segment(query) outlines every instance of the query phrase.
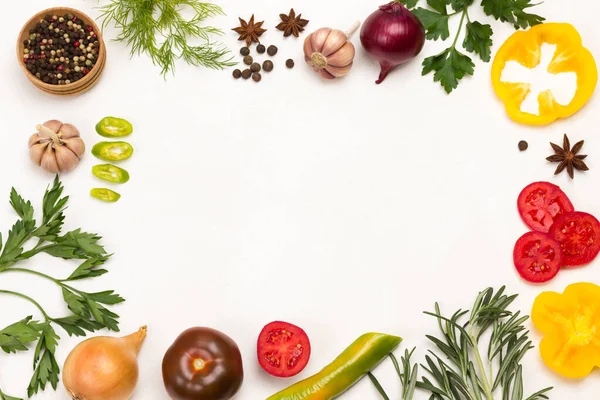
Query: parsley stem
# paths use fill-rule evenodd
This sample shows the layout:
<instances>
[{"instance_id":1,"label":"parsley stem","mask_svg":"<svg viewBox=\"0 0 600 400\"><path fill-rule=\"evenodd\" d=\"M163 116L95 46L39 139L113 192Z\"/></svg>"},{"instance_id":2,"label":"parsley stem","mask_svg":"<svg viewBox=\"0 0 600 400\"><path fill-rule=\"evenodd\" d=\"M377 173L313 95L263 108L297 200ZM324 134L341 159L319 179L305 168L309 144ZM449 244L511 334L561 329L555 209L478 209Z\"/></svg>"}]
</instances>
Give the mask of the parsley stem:
<instances>
[{"instance_id":1,"label":"parsley stem","mask_svg":"<svg viewBox=\"0 0 600 400\"><path fill-rule=\"evenodd\" d=\"M467 8L465 8L462 12L461 20L460 21L458 30L455 38L451 47L453 49L455 49L461 32L463 27L464 21L467 14Z\"/></svg>"},{"instance_id":2,"label":"parsley stem","mask_svg":"<svg viewBox=\"0 0 600 400\"><path fill-rule=\"evenodd\" d=\"M67 289L81 295L84 293L71 286L65 284L61 281L48 275L35 270L23 268L11 268L6 270L0 272L0 273L7 272L21 272L35 275L51 281L58 285L62 288Z\"/></svg>"},{"instance_id":3,"label":"parsley stem","mask_svg":"<svg viewBox=\"0 0 600 400\"><path fill-rule=\"evenodd\" d=\"M7 290L0 290L0 294L5 294L14 296L19 297L28 301L37 307L38 309L43 315L46 321L52 320L49 316L37 301L36 301L30 297L21 293L16 292Z\"/></svg>"}]
</instances>

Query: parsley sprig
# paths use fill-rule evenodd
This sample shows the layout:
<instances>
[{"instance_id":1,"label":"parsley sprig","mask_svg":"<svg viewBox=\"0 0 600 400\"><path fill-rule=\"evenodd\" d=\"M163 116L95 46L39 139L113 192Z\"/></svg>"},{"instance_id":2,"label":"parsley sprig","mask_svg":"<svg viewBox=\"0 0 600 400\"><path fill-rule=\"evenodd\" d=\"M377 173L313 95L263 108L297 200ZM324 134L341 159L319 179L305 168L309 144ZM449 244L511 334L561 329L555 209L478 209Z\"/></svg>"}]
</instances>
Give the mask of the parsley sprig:
<instances>
[{"instance_id":1,"label":"parsley sprig","mask_svg":"<svg viewBox=\"0 0 600 400\"><path fill-rule=\"evenodd\" d=\"M426 75L433 72L435 82L439 82L447 93L451 93L465 76L473 76L475 65L472 59L459 49L459 39L464 29L464 38L462 42L462 48L467 52L475 55L485 62L489 62L491 58L491 53L493 30L491 26L471 19L469 12L470 7L475 6L475 0L426 0L427 8L417 7L419 0L400 0L416 15L423 24L426 30L426 39L446 41L450 37L449 22L450 18L460 16L459 26L449 47L438 54L426 58L423 62L422 74ZM524 29L542 23L545 19L539 15L528 13L528 9L537 5L530 0L481 0L480 4L485 14L503 22L511 23L516 29Z\"/></svg>"},{"instance_id":2,"label":"parsley sprig","mask_svg":"<svg viewBox=\"0 0 600 400\"><path fill-rule=\"evenodd\" d=\"M106 328L113 331L118 331L118 315L108 309L107 306L120 303L125 300L112 290L93 293L84 292L72 286L73 281L100 276L108 271L101 266L111 257L99 243L101 237L78 229L61 234L65 217L64 213L69 196L62 197L63 187L57 176L51 188L47 189L43 198L42 217L39 227L34 217L34 210L30 202L23 199L13 187L10 196L10 204L19 217L10 230L4 244L0 233L0 273L16 273L27 274L48 280L56 284L61 290L63 299L71 313L63 317L51 317L35 299L25 294L6 289L0 289L0 294L14 296L29 302L41 313L43 320L38 321L29 316L0 330L0 349L7 353L26 351L35 344L33 363L34 372L27 390L28 398L44 389L49 385L56 389L59 379L60 368L55 358L55 352L60 338L52 326L57 324L71 336L85 336L87 332L93 332ZM36 270L15 266L20 262L42 253L65 259L80 260L79 264L69 276L63 279L58 279ZM21 400L5 394L0 390L0 400ZM31 249L25 251L25 245L32 240L38 241Z\"/></svg>"}]
</instances>

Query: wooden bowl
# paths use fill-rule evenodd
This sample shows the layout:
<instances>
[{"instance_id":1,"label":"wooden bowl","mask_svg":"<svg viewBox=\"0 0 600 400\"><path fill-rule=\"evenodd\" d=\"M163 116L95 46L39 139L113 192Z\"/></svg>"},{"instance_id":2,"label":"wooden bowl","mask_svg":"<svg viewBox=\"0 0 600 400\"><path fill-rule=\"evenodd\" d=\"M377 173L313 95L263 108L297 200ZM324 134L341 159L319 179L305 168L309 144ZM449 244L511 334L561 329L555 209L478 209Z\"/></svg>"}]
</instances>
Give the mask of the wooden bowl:
<instances>
[{"instance_id":1,"label":"wooden bowl","mask_svg":"<svg viewBox=\"0 0 600 400\"><path fill-rule=\"evenodd\" d=\"M17 46L17 55L19 64L30 82L40 89L47 93L59 95L73 95L82 93L90 89L98 82L104 68L106 60L106 49L100 29L90 17L78 10L66 7L57 7L44 10L33 16L23 27L18 37ZM75 82L64 85L56 85L46 83L39 79L26 68L24 61L24 41L29 39L29 31L47 15L53 15L62 16L69 13L81 19L88 25L92 26L100 44L98 52L98 60L90 72L81 79Z\"/></svg>"}]
</instances>

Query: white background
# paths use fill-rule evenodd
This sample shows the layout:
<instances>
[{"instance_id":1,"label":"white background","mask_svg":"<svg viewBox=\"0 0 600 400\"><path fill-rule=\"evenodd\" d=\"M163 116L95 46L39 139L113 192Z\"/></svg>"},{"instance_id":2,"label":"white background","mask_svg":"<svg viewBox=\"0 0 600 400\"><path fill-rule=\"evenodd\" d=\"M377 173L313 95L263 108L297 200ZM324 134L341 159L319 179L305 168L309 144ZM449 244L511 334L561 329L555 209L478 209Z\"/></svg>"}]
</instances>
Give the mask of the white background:
<instances>
[{"instance_id":1,"label":"white background","mask_svg":"<svg viewBox=\"0 0 600 400\"><path fill-rule=\"evenodd\" d=\"M230 73L178 66L176 77L164 81L146 56L130 59L126 46L108 41L108 59L103 78L92 91L79 97L61 98L43 94L27 81L14 58L16 36L24 22L37 11L58 4L45 0L6 2L0 27L0 112L4 126L0 151L0 228L5 236L15 217L7 201L11 185L39 206L45 188L53 177L30 163L26 143L36 124L55 118L77 125L89 149L100 139L93 127L105 115L125 116L135 124L133 157L123 164L133 179L119 190L123 197L117 204L104 204L89 197L90 188L104 185L90 174L97 161L88 153L74 172L62 177L71 198L66 227L102 233L107 250L116 253L108 265L110 274L77 286L89 290L115 289L128 300L117 308L124 334L148 323L149 335L140 356L141 375L135 399L166 399L161 376L161 361L165 350L182 330L194 326L210 326L228 333L239 345L244 356L245 382L236 400L262 399L296 381L270 378L257 367L255 341L263 325L278 318L301 325L312 339L313 357L300 379L316 372L363 332L380 331L403 336L402 351L417 345L419 361L428 347L424 334L437 333L436 321L421 313L438 301L447 314L469 306L480 289L507 285L510 292L521 294L514 306L528 314L534 298L543 290L563 290L568 283L598 280L598 261L585 268L561 273L546 286L533 286L522 281L515 272L511 258L514 241L526 230L514 206L520 189L535 180L548 180L562 186L578 209L600 215L600 181L599 94L574 118L539 129L515 124L506 117L502 104L494 96L489 77L490 65L478 62L474 78L465 79L450 98L428 77L420 77L420 61L442 49L442 44L429 42L416 61L393 72L381 86L373 84L380 70L365 54L355 36L358 52L351 75L336 82L322 82L301 60L302 39L285 39L274 29L279 15L293 6L309 20L308 32L326 25L343 29L374 11L380 2L303 0L300 5L284 1L222 1L228 16L209 21L225 30L224 40L237 55L241 44L229 29L237 25L237 17L266 19L263 43L279 45L275 70L259 83L232 80ZM583 382L565 381L544 368L535 348L524 360L527 393L553 384L552 399L594 399L599 395L598 371ZM548 1L533 10L553 21L573 22L595 56L600 55L597 19L600 3L593 0ZM565 131L573 141L584 139L591 172L578 173L575 180L553 175L554 167L543 159L552 152L548 141L559 143ZM40 300L53 316L66 313L59 289L49 284L16 274L2 274L0 287L22 290ZM17 356L0 355L0 387L8 394L23 396L31 375L31 351ZM4 325L31 314L40 317L29 304L17 299L2 297L0 322ZM27 265L59 277L67 276L75 265L39 255ZM390 394L397 397L398 381L388 360L376 371ZM345 399L378 399L378 395L366 379L344 395ZM57 327L62 338L56 355L60 364L79 339L71 339ZM97 16L96 1L65 0L61 3ZM495 22L495 49L512 33L512 27ZM56 393L49 389L38 399L68 399L61 386ZM288 56L296 59L296 68L290 71L283 66ZM530 149L520 154L516 143L525 138ZM536 331L531 334L536 345L540 338ZM471 16L479 19L479 6Z\"/></svg>"}]
</instances>

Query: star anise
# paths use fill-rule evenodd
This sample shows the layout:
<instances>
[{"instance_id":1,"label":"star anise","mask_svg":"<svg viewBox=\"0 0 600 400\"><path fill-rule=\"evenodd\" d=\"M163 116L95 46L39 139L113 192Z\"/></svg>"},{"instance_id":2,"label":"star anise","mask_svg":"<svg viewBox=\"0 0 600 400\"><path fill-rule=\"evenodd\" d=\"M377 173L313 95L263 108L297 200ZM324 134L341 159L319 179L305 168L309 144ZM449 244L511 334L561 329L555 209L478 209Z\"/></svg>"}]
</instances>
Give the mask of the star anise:
<instances>
[{"instance_id":1,"label":"star anise","mask_svg":"<svg viewBox=\"0 0 600 400\"><path fill-rule=\"evenodd\" d=\"M277 29L284 32L284 37L287 37L293 34L295 37L299 37L300 32L304 31L304 27L309 23L309 21L301 18L302 14L296 15L293 7L290 11L289 15L281 14L280 15L282 22L277 25L276 28Z\"/></svg>"},{"instance_id":2,"label":"star anise","mask_svg":"<svg viewBox=\"0 0 600 400\"><path fill-rule=\"evenodd\" d=\"M239 17L240 25L242 26L231 29L239 34L240 34L238 40L245 40L248 47L253 42L259 43L259 37L267 30L261 27L265 21L259 22L254 22L254 13L248 22Z\"/></svg>"},{"instance_id":3,"label":"star anise","mask_svg":"<svg viewBox=\"0 0 600 400\"><path fill-rule=\"evenodd\" d=\"M584 144L583 140L578 142L571 148L569 139L565 133L562 148L554 143L550 143L555 153L555 154L548 157L546 159L551 162L560 162L555 172L555 175L559 174L566 168L569 175L572 180L574 177L574 170L588 171L589 169L583 160L588 156L586 155L579 155L577 154L582 148Z\"/></svg>"}]
</instances>

